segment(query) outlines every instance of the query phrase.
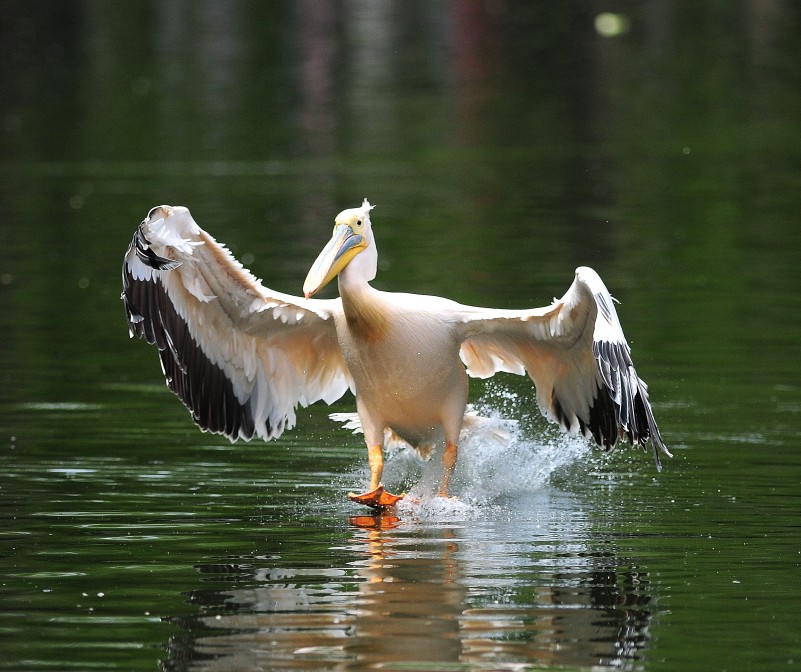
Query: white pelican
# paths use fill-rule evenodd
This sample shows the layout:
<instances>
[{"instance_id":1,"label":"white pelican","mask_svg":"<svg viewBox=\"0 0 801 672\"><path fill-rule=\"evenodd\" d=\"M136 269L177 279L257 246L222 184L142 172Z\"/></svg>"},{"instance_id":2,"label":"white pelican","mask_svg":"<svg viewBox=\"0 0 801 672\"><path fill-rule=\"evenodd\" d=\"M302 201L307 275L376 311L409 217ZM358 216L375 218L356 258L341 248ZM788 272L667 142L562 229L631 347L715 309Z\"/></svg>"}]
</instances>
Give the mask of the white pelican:
<instances>
[{"instance_id":1,"label":"white pelican","mask_svg":"<svg viewBox=\"0 0 801 672\"><path fill-rule=\"evenodd\" d=\"M467 306L440 297L384 292L372 288L378 257L370 219L371 206L366 199L361 207L344 210L336 216L333 235L307 274L301 298L269 290L194 221L187 207L155 206L139 226L124 258L123 271L124 301L130 333L156 345L168 387L183 401L200 427L231 439L275 439L296 423L295 409L322 400L331 403L352 389L368 450L370 482L365 494L348 494L352 500L378 508L392 505L403 495L392 495L381 486L385 429L391 429L411 444L444 440L443 467L439 495L446 496L457 459L457 446L468 397L468 375L483 378L500 371L530 375L541 411L567 431L593 438L603 449L610 449L625 435L632 445L645 445L650 437L657 469L661 468L658 449L670 456L655 422L645 383L637 375L609 292L595 270L580 266L567 293L547 307L524 310L499 310ZM323 300L309 298L338 275L340 298Z\"/></svg>"}]
</instances>

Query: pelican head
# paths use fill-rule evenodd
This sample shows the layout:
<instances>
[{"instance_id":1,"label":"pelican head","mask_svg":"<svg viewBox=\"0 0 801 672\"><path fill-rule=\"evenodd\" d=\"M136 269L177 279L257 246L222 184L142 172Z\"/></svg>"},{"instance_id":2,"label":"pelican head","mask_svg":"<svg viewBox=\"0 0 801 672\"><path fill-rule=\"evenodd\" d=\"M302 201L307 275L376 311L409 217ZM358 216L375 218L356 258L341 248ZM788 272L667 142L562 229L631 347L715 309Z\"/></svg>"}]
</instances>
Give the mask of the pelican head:
<instances>
[{"instance_id":1,"label":"pelican head","mask_svg":"<svg viewBox=\"0 0 801 672\"><path fill-rule=\"evenodd\" d=\"M374 248L369 213L373 206L365 199L361 207L343 210L336 216L332 237L322 250L309 271L303 286L304 297L308 298L322 289L335 277L360 253L369 248ZM375 274L374 269L371 276L365 279L371 280Z\"/></svg>"}]
</instances>

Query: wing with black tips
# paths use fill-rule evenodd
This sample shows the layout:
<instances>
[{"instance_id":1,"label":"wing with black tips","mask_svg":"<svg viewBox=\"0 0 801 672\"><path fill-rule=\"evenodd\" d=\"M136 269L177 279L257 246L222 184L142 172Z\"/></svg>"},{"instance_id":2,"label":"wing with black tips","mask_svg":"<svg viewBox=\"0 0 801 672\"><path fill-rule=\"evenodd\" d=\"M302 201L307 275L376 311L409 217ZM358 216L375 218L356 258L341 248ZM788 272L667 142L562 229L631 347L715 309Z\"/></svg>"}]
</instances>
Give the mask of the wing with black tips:
<instances>
[{"instance_id":1,"label":"wing with black tips","mask_svg":"<svg viewBox=\"0 0 801 672\"><path fill-rule=\"evenodd\" d=\"M157 347L168 387L185 403L199 427L232 439L275 438L296 423L296 408L322 399L331 404L349 388L351 381L337 341L334 319L341 306L340 300L308 300L268 290L233 258L229 251L196 224L185 207L158 206L139 226L125 256L122 272L124 304L130 333Z\"/></svg>"}]
</instances>

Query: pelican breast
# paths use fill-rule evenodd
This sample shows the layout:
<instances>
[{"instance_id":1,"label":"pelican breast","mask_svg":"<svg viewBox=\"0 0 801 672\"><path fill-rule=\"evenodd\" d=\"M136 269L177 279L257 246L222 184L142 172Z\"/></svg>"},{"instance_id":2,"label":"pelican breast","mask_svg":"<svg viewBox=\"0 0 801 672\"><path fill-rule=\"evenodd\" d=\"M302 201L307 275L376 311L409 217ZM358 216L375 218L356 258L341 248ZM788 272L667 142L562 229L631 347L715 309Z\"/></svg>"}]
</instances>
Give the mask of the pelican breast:
<instances>
[{"instance_id":1,"label":"pelican breast","mask_svg":"<svg viewBox=\"0 0 801 672\"><path fill-rule=\"evenodd\" d=\"M459 356L460 341L453 321L436 305L447 300L407 294L385 293L371 288L356 297L343 293L343 315L337 317L337 332L345 359L354 381L359 402L378 424L391 427L405 438L412 440L428 439L439 429L445 416L462 415L468 392L467 374Z\"/></svg>"}]
</instances>

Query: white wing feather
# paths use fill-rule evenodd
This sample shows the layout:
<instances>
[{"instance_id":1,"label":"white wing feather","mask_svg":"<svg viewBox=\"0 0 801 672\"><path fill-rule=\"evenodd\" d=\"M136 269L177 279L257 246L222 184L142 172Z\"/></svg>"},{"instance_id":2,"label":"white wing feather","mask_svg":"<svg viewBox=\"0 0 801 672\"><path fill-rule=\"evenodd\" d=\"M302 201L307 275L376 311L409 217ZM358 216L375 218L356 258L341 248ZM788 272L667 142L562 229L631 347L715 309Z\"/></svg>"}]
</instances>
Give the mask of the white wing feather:
<instances>
[{"instance_id":1,"label":"white wing feather","mask_svg":"<svg viewBox=\"0 0 801 672\"><path fill-rule=\"evenodd\" d=\"M352 383L336 339L334 315L342 309L340 300L308 300L268 290L233 258L229 251L198 226L186 208L163 206L154 209L139 227L125 257L123 268L123 292L130 332L158 346L168 387L180 397L202 429L228 436L232 440L259 436L264 439L275 438L295 424L297 405L306 406L320 399L330 403L343 395Z\"/></svg>"},{"instance_id":2,"label":"white wing feather","mask_svg":"<svg viewBox=\"0 0 801 672\"><path fill-rule=\"evenodd\" d=\"M565 431L592 437L603 448L612 448L621 435L627 435L632 444L643 445L651 438L657 468L661 468L657 448L670 455L660 435L649 403L646 384L638 376L609 292L596 272L585 266L576 270L575 280L564 296L546 308L516 311L505 311L463 306L454 312L453 318L461 321L459 329L462 339L460 355L470 375L485 378L499 371L522 374L527 372L535 384L538 404L543 414L560 424Z\"/></svg>"}]
</instances>

